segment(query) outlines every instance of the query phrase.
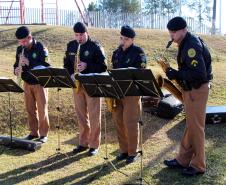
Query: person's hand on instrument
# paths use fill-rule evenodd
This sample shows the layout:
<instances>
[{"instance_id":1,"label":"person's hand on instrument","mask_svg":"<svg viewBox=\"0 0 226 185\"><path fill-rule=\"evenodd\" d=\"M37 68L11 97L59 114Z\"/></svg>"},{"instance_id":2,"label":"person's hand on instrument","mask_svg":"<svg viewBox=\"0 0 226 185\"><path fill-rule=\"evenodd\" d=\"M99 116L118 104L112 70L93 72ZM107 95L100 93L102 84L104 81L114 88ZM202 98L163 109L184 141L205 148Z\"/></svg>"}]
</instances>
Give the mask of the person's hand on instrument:
<instances>
[{"instance_id":1,"label":"person's hand on instrument","mask_svg":"<svg viewBox=\"0 0 226 185\"><path fill-rule=\"evenodd\" d=\"M80 61L80 62L77 66L78 71L80 72L84 71L87 67L87 63Z\"/></svg>"}]
</instances>

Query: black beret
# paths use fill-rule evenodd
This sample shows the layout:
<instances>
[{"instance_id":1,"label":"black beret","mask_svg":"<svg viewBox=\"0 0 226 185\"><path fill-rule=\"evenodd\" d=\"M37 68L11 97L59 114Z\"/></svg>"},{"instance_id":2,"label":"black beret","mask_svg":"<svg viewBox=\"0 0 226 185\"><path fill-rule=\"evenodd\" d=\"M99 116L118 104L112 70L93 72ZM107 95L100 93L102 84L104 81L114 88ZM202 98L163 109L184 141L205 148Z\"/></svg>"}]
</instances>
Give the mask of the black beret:
<instances>
[{"instance_id":1,"label":"black beret","mask_svg":"<svg viewBox=\"0 0 226 185\"><path fill-rule=\"evenodd\" d=\"M81 22L77 22L74 26L73 28L75 33L82 33L87 32L87 28L85 24Z\"/></svg>"},{"instance_id":2,"label":"black beret","mask_svg":"<svg viewBox=\"0 0 226 185\"><path fill-rule=\"evenodd\" d=\"M135 32L130 26L126 25L121 27L121 33L120 31L121 35L122 35L129 38L134 38L136 34L135 33Z\"/></svg>"},{"instance_id":3,"label":"black beret","mask_svg":"<svg viewBox=\"0 0 226 185\"><path fill-rule=\"evenodd\" d=\"M167 25L168 30L173 31L177 31L185 28L186 26L187 28L187 24L185 19L181 17L177 16L179 17L175 17L170 20Z\"/></svg>"},{"instance_id":4,"label":"black beret","mask_svg":"<svg viewBox=\"0 0 226 185\"><path fill-rule=\"evenodd\" d=\"M25 26L22 26L18 28L17 29L15 33L16 38L19 39L23 39L27 37L28 35L29 37L30 32L29 28Z\"/></svg>"}]
</instances>

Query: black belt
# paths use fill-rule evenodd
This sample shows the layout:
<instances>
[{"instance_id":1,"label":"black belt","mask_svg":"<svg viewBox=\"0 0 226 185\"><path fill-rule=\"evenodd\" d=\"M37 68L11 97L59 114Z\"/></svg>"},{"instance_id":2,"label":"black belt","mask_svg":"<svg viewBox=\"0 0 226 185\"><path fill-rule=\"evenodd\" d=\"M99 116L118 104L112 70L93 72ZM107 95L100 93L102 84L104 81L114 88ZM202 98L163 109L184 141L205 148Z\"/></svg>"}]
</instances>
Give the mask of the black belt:
<instances>
[{"instance_id":1,"label":"black belt","mask_svg":"<svg viewBox=\"0 0 226 185\"><path fill-rule=\"evenodd\" d=\"M204 84L210 81L206 80L205 81L193 82L182 81L181 84L182 89L186 91L192 90L192 88L197 89L199 88Z\"/></svg>"}]
</instances>

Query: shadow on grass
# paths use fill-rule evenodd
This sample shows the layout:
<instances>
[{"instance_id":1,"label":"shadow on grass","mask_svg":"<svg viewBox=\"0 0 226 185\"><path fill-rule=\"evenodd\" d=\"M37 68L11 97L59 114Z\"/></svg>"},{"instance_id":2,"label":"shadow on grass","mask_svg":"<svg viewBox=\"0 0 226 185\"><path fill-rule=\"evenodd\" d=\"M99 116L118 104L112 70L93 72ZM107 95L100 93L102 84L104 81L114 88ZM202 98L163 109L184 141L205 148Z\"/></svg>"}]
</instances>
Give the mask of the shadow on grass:
<instances>
[{"instance_id":1,"label":"shadow on grass","mask_svg":"<svg viewBox=\"0 0 226 185\"><path fill-rule=\"evenodd\" d=\"M77 161L81 158L85 156L85 154L78 155L74 156L70 153L66 154L70 157L61 156L50 158L46 160L33 164L25 166L21 168L10 171L0 175L0 184L12 184L19 183L54 170L59 169L72 163L73 162ZM76 173L76 174L59 179L46 183L47 185L52 184L65 184L71 181L73 181L79 178L79 182L74 183L77 184L88 184L104 176L113 172L113 168L104 168L100 172L102 165L98 165L98 166L88 169L85 171ZM153 134L162 128L165 124L169 122L169 120L161 120L160 122L158 118L152 117L148 122L144 124L144 137L146 141L149 137ZM144 175L158 162L163 158L166 153L170 152L175 149L175 145L171 145L167 147L153 159L149 163L144 169ZM174 138L173 133L178 132L178 129L181 129L183 122L183 120L173 128L169 133L171 138L177 139L178 137ZM133 174L130 179L126 184L134 184L134 180L137 180L137 177L139 177L139 171ZM123 163L116 163L114 159L113 163L119 169L126 165ZM117 142L116 140L115 138L115 142ZM182 131L179 132L182 133ZM115 154L115 152L112 153ZM155 177L158 178L158 176ZM70 142L72 141L67 141Z\"/></svg>"},{"instance_id":2,"label":"shadow on grass","mask_svg":"<svg viewBox=\"0 0 226 185\"><path fill-rule=\"evenodd\" d=\"M158 173L153 176L153 179L157 179L156 184L157 185L169 185L173 184L188 185L193 185L204 184L199 181L202 180L203 176L203 175L192 177L185 177L181 175L182 169L176 169L162 168Z\"/></svg>"},{"instance_id":3,"label":"shadow on grass","mask_svg":"<svg viewBox=\"0 0 226 185\"><path fill-rule=\"evenodd\" d=\"M15 38L15 40L8 42L7 43L2 45L1 47L0 45L0 49L3 49L10 46L17 44L17 40ZM47 31L53 28L45 28L47 29L42 29L38 31L34 32L32 32L32 36L34 37L39 34Z\"/></svg>"},{"instance_id":4,"label":"shadow on grass","mask_svg":"<svg viewBox=\"0 0 226 185\"><path fill-rule=\"evenodd\" d=\"M176 146L177 145L170 145L160 152L158 155L148 162L148 164L144 166L143 171L143 175L142 177L144 184L148 184L149 185L153 184L153 181L150 180L149 173L151 171L156 167L156 164L162 163L162 159L166 154L175 150ZM139 179L141 179L140 172L140 168L139 171L138 171L133 174L132 175L128 181L123 183L125 185L134 184L140 184L140 183ZM172 182L171 184L173 184Z\"/></svg>"},{"instance_id":5,"label":"shadow on grass","mask_svg":"<svg viewBox=\"0 0 226 185\"><path fill-rule=\"evenodd\" d=\"M18 149L8 146L0 146L0 155L4 154L14 156L21 156L26 155L33 152L30 151L24 150L21 149Z\"/></svg>"},{"instance_id":6,"label":"shadow on grass","mask_svg":"<svg viewBox=\"0 0 226 185\"><path fill-rule=\"evenodd\" d=\"M226 123L220 123L218 124L207 124L206 127L205 131L206 139L208 139L214 141L214 144L216 147L221 145L225 143L226 139Z\"/></svg>"},{"instance_id":7,"label":"shadow on grass","mask_svg":"<svg viewBox=\"0 0 226 185\"><path fill-rule=\"evenodd\" d=\"M153 135L157 132L163 128L161 127L163 127L170 122L172 121L168 119L163 119L149 113L145 113L144 115L143 113L143 121L144 119L143 128L143 143L144 143Z\"/></svg>"},{"instance_id":8,"label":"shadow on grass","mask_svg":"<svg viewBox=\"0 0 226 185\"><path fill-rule=\"evenodd\" d=\"M176 169L163 168L157 173L153 175L153 179L157 182L154 184L159 185L169 185L173 184L188 185L201 185L205 184L214 185L221 185L225 184L225 180L223 178L224 174L223 174L225 169L222 169L222 164L221 164L217 161L219 160L215 158L215 162L210 162L209 165L210 166L214 165L211 170L210 168L209 171L207 167L207 171L205 174L191 177L185 177L181 175L182 170Z\"/></svg>"},{"instance_id":9,"label":"shadow on grass","mask_svg":"<svg viewBox=\"0 0 226 185\"><path fill-rule=\"evenodd\" d=\"M151 137L151 135L155 134L157 132L165 125L171 121L171 120L166 119L162 119L158 117L148 113L143 113L143 120L145 120L143 124L143 143ZM106 130L107 144L114 143L118 143L116 129L113 121L109 115L108 116L106 126ZM73 145L76 143L78 143L78 135L74 136L76 137L70 139L66 141L64 141L64 144ZM101 128L101 135L102 135L101 139L101 143L104 144L104 135L105 137L104 128L104 119L102 119Z\"/></svg>"},{"instance_id":10,"label":"shadow on grass","mask_svg":"<svg viewBox=\"0 0 226 185\"><path fill-rule=\"evenodd\" d=\"M66 184L69 182L71 182L77 179L82 179L77 182L76 182L72 184L79 185L77 184L82 185L89 184L94 181L106 175L108 175L114 171L113 167L108 163L103 163L103 164L96 166L85 171L79 172L73 175L72 175L59 179L46 183L44 184L47 185L61 185ZM124 162L117 162L117 160L114 160L110 162L112 162L118 170L126 165L125 164Z\"/></svg>"},{"instance_id":11,"label":"shadow on grass","mask_svg":"<svg viewBox=\"0 0 226 185\"><path fill-rule=\"evenodd\" d=\"M43 161L38 162L34 164L27 165L2 174L0 174L0 183L1 185L6 184L16 184L27 180L36 177L54 170L60 169L66 166L87 156L87 153L83 153L76 155L75 155L71 152L69 152L65 154L54 155Z\"/></svg>"},{"instance_id":12,"label":"shadow on grass","mask_svg":"<svg viewBox=\"0 0 226 185\"><path fill-rule=\"evenodd\" d=\"M14 184L22 182L33 178L49 172L55 170L62 168L74 162L79 160L80 158L85 157L86 154L84 154L73 156L71 152L67 154L70 157L61 156L50 158L40 162L33 164L28 165L5 173L0 175L0 184ZM105 166L101 165L96 166L85 171L79 172L70 176L69 176L46 183L46 185L53 184L65 184L71 181L75 181L76 179L80 180L74 184L88 184L106 175L110 174L115 170L109 165ZM144 123L144 133L143 135L146 140L153 134L163 127L170 120L161 120L161 123L157 117L153 117L150 119L151 123ZM125 163L118 163L115 159L111 162L119 169L125 166ZM65 143L71 144L73 140L69 140ZM139 177L139 172L136 176L136 178ZM72 139L77 141L77 137ZM116 154L115 150L112 154ZM113 125L108 125L109 128ZM113 142L118 142L116 139ZM109 133L113 135L112 131ZM131 182L128 183L131 184ZM150 115L145 115L148 116ZM109 136L112 137L114 136ZM115 138L115 134L114 137Z\"/></svg>"},{"instance_id":13,"label":"shadow on grass","mask_svg":"<svg viewBox=\"0 0 226 185\"><path fill-rule=\"evenodd\" d=\"M186 120L184 119L182 120L177 124L165 133L167 134L167 135L169 139L170 139L179 143L181 139L185 128L185 124Z\"/></svg>"},{"instance_id":14,"label":"shadow on grass","mask_svg":"<svg viewBox=\"0 0 226 185\"><path fill-rule=\"evenodd\" d=\"M74 146L75 148L75 145L79 143L79 136L78 135L70 139L63 142L63 144L70 145Z\"/></svg>"},{"instance_id":15,"label":"shadow on grass","mask_svg":"<svg viewBox=\"0 0 226 185\"><path fill-rule=\"evenodd\" d=\"M167 132L168 137L176 143L165 148L153 159L145 166L143 171L144 177L149 184L165 185L178 184L188 185L192 184L200 184L198 185L207 184L213 185L220 184L218 185L226 183L224 179L225 167L224 161L225 159L225 154L221 152L225 146L226 134L225 136L226 129L226 125L221 124L217 125L206 125L206 139L214 141L212 146L206 148L207 164L207 172L203 175L192 177L183 177L181 174L182 170L176 169L169 169L165 167L162 168L164 158L166 155L175 151L182 137L185 125L185 120L182 120ZM135 177L139 175L138 171L131 176L131 178L124 184L133 184Z\"/></svg>"}]
</instances>

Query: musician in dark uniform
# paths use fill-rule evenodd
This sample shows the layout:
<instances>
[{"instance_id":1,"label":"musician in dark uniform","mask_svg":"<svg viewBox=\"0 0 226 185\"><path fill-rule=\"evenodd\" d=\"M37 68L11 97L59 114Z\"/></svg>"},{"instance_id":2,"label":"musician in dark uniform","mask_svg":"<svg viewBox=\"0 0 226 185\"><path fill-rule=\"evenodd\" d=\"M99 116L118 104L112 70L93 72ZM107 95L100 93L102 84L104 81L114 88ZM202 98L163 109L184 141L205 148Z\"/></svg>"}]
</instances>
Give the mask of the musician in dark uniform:
<instances>
[{"instance_id":1,"label":"musician in dark uniform","mask_svg":"<svg viewBox=\"0 0 226 185\"><path fill-rule=\"evenodd\" d=\"M168 68L166 75L170 80L174 79L178 81L178 82L182 88L183 103L185 108L186 118L186 126L180 147L179 152L175 159L171 160L165 160L164 163L167 166L171 168L183 168L182 175L188 176L192 176L205 173L206 169L204 145L205 139L205 114L209 91L209 82L212 78L211 56L205 43L198 37L188 32L187 28L187 24L185 20L181 17L175 17L168 22L167 27L169 31L170 36L174 42L178 44L178 52L177 59L178 69Z\"/></svg>"},{"instance_id":2,"label":"musician in dark uniform","mask_svg":"<svg viewBox=\"0 0 226 185\"><path fill-rule=\"evenodd\" d=\"M113 119L115 123L118 136L119 146L120 150L120 154L115 158L118 160L122 160L126 159L126 163L128 164L136 161L139 156L138 150L139 140L139 127L138 123L140 116L140 108L141 104L140 97L136 96L129 96L122 99L116 101L116 106L112 112ZM139 47L134 44L135 31L131 27L127 26L122 26L121 31L120 41L120 45L113 53L112 60L112 64L114 69L131 67L138 68L146 68L146 57L144 51Z\"/></svg>"},{"instance_id":3,"label":"musician in dark uniform","mask_svg":"<svg viewBox=\"0 0 226 185\"><path fill-rule=\"evenodd\" d=\"M31 75L30 70L39 67L46 67L50 66L48 62L48 52L47 48L43 46L43 44L35 40L32 36L29 28L25 26L20 26L16 31L15 35L17 39L20 46L17 47L16 56L16 61L14 65L14 74L21 77L24 82L24 92L25 104L28 115L28 123L30 130L30 134L23 139L33 140L31 139L37 139L42 142L46 143L49 129L48 104L48 91L41 86L35 77ZM22 70L20 69L22 65Z\"/></svg>"},{"instance_id":4,"label":"musician in dark uniform","mask_svg":"<svg viewBox=\"0 0 226 185\"><path fill-rule=\"evenodd\" d=\"M75 72L84 74L91 73L100 73L106 71L107 67L105 63L105 57L102 46L98 43L92 40L89 36L87 31L87 27L81 22L77 22L73 27L75 35L75 40L70 41L67 45L67 49L65 53L64 62L64 66L68 71L74 81L74 76ZM82 86L80 86L78 91L74 89L73 91L75 107L76 112L79 126L79 143L77 147L72 151L75 153L83 152L89 148L88 154L91 156L97 154L100 145L101 133L101 99L97 97L98 98L89 97L88 95ZM75 63L77 56L79 61ZM80 44L80 50L77 49Z\"/></svg>"}]
</instances>

